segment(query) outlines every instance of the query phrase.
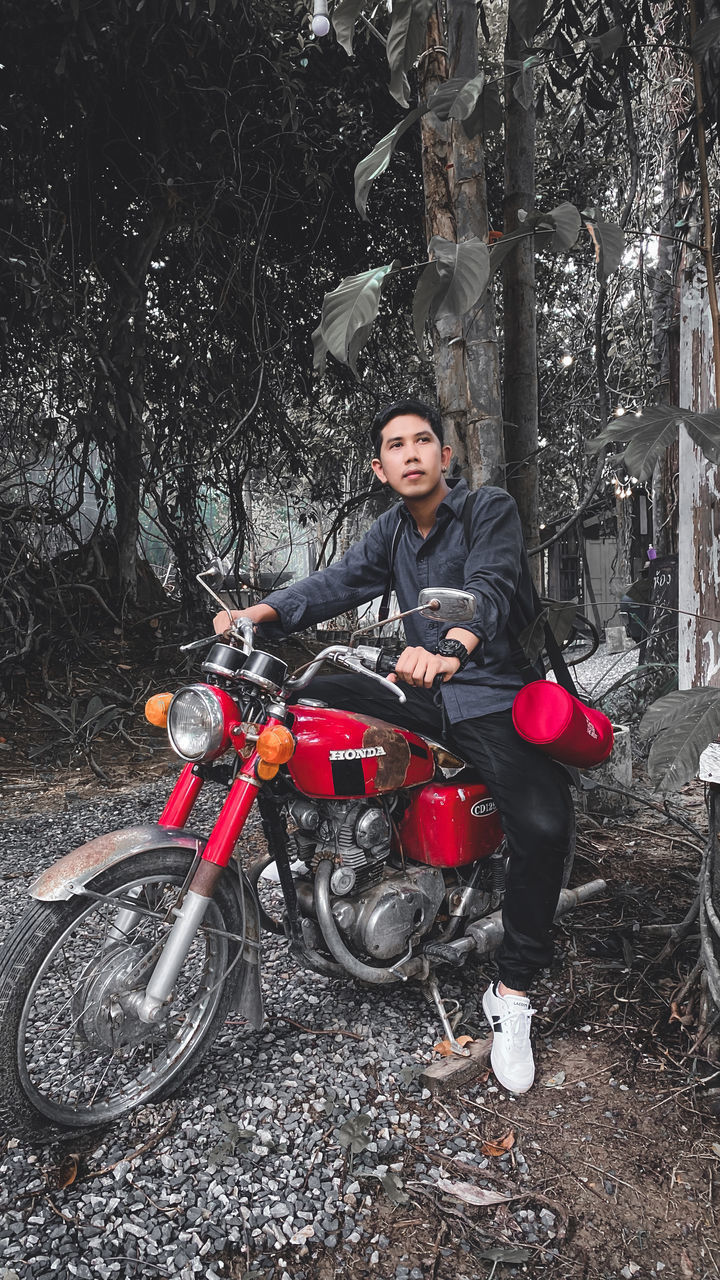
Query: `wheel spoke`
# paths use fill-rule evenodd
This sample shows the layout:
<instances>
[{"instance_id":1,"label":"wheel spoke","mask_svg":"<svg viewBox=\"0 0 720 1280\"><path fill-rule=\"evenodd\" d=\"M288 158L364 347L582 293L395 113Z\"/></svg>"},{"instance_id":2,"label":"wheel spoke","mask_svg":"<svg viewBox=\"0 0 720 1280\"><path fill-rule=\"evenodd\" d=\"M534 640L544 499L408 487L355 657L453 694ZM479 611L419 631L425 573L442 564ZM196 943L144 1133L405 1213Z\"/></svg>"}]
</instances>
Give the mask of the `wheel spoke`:
<instances>
[{"instance_id":1,"label":"wheel spoke","mask_svg":"<svg viewBox=\"0 0 720 1280\"><path fill-rule=\"evenodd\" d=\"M117 878L111 897L94 894L75 903L76 913L39 965L27 995L18 1030L20 1053L18 1061L24 1094L40 1113L61 1123L86 1124L107 1121L154 1096L165 1083L180 1073L207 1037L208 1028L221 1025L216 1016L226 984L233 929L214 900L209 907L208 929L198 930L175 988L173 999L160 1023L141 1023L130 996L141 990L153 969L173 921L172 912L188 870L185 855L175 855L176 874L150 874L143 879ZM116 928L114 921L127 922L119 913L133 906L139 909L131 928Z\"/></svg>"}]
</instances>

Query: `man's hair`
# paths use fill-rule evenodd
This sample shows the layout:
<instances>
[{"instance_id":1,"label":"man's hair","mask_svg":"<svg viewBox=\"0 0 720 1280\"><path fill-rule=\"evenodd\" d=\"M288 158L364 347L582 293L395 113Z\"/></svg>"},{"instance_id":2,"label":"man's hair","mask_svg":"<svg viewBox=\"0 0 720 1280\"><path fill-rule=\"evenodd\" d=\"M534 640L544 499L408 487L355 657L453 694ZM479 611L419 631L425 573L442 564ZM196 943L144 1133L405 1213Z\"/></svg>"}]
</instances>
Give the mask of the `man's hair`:
<instances>
[{"instance_id":1,"label":"man's hair","mask_svg":"<svg viewBox=\"0 0 720 1280\"><path fill-rule=\"evenodd\" d=\"M438 409L424 402L412 399L404 399L396 402L380 410L373 420L370 429L370 434L375 457L379 456L382 431L385 426L396 417L408 415L414 415L427 422L442 446L444 442L442 420Z\"/></svg>"}]
</instances>

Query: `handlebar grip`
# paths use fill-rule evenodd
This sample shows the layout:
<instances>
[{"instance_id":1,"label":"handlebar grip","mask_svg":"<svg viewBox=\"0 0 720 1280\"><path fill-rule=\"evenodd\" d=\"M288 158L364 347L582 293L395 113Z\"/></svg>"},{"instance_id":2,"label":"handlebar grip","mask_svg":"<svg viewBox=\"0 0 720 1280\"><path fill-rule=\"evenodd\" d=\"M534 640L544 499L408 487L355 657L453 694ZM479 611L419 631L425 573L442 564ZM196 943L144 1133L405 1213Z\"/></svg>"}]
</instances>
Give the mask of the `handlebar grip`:
<instances>
[{"instance_id":1,"label":"handlebar grip","mask_svg":"<svg viewBox=\"0 0 720 1280\"><path fill-rule=\"evenodd\" d=\"M392 673L395 669L397 659L397 655L393 654L388 651L383 650L378 658L377 669L378 674L385 675Z\"/></svg>"}]
</instances>

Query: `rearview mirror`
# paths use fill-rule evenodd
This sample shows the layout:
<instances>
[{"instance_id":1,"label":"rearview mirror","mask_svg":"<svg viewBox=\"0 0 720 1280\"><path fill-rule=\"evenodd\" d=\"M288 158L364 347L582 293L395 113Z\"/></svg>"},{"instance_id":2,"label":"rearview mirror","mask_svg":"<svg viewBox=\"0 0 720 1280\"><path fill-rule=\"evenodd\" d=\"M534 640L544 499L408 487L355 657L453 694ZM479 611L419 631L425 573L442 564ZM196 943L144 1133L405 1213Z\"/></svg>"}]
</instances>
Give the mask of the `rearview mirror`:
<instances>
[{"instance_id":1,"label":"rearview mirror","mask_svg":"<svg viewBox=\"0 0 720 1280\"><path fill-rule=\"evenodd\" d=\"M418 606L423 617L446 623L458 624L471 621L475 616L477 604L475 597L469 592L463 590L437 587L437 588L428 587L421 590L418 596Z\"/></svg>"}]
</instances>

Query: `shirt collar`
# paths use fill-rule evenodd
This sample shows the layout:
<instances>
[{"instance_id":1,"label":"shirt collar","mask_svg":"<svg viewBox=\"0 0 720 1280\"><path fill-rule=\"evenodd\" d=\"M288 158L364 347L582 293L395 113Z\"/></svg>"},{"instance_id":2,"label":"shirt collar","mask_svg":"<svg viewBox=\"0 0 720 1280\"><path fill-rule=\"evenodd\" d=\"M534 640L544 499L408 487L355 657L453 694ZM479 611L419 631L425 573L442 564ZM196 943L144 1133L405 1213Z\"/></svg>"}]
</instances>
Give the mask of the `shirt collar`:
<instances>
[{"instance_id":1,"label":"shirt collar","mask_svg":"<svg viewBox=\"0 0 720 1280\"><path fill-rule=\"evenodd\" d=\"M463 478L456 477L447 479L449 491L438 506L436 517L438 523L444 523L445 519L444 512L448 511L457 519L461 519L466 498L469 491L467 481ZM400 519L406 520L410 518L410 512L401 499L399 506Z\"/></svg>"}]
</instances>

